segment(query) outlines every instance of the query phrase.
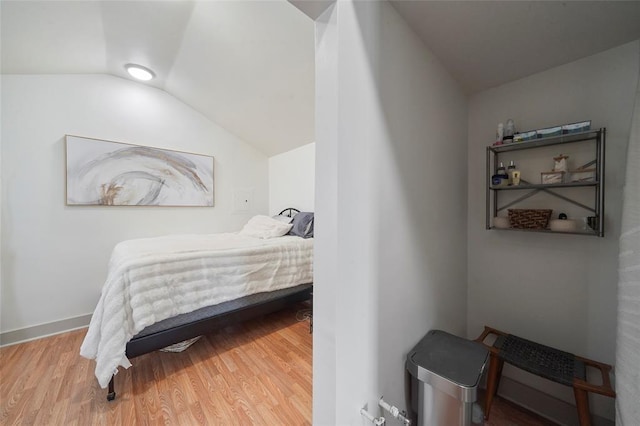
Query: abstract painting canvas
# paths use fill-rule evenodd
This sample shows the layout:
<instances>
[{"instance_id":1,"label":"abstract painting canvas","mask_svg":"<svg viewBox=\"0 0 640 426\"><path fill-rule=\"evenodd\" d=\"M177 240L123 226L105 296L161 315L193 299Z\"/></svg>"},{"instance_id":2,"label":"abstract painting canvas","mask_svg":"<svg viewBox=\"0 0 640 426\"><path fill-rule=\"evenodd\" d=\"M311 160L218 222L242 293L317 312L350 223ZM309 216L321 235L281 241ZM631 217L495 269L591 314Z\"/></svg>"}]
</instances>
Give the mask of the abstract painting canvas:
<instances>
[{"instance_id":1,"label":"abstract painting canvas","mask_svg":"<svg viewBox=\"0 0 640 426\"><path fill-rule=\"evenodd\" d=\"M214 192L213 157L208 156L82 137L66 135L66 171L67 175L66 196L66 205L145 206L214 206Z\"/></svg>"}]
</instances>

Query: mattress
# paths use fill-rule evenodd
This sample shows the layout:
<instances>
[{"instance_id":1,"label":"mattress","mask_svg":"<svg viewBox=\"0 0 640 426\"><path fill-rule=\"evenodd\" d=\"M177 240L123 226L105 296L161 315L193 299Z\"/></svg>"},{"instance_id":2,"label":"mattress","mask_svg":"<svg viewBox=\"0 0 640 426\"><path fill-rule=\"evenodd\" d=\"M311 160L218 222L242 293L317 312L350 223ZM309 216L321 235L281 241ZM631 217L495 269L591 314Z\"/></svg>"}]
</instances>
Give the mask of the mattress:
<instances>
[{"instance_id":1,"label":"mattress","mask_svg":"<svg viewBox=\"0 0 640 426\"><path fill-rule=\"evenodd\" d=\"M80 352L83 357L96 360L95 375L104 389L119 366L127 368L131 365L126 356L126 344L130 339L148 326L172 317L253 294L287 288L313 281L313 239L303 239L294 235L263 240L231 233L206 235L178 235L125 241L115 247L110 260L107 278Z\"/></svg>"}]
</instances>

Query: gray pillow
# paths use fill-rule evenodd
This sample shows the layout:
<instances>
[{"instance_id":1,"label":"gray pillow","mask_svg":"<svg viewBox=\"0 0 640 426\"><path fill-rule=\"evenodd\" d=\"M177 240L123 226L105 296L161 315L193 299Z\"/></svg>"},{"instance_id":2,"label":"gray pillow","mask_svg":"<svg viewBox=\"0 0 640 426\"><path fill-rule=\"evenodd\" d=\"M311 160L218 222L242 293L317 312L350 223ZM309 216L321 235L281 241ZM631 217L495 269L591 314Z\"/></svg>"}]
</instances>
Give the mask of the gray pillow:
<instances>
[{"instance_id":1,"label":"gray pillow","mask_svg":"<svg viewBox=\"0 0 640 426\"><path fill-rule=\"evenodd\" d=\"M289 231L289 235L294 235L299 236L303 238L312 238L314 235L314 213L310 212L299 212L294 216L291 230Z\"/></svg>"}]
</instances>

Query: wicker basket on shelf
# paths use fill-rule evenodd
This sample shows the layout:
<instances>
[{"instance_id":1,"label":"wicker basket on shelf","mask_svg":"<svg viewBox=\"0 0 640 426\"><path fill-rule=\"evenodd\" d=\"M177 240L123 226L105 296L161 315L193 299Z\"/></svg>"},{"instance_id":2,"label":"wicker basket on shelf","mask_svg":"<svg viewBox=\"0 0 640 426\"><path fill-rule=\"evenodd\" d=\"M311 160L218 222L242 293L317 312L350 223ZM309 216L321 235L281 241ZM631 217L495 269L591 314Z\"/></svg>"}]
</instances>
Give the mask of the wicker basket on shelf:
<instances>
[{"instance_id":1,"label":"wicker basket on shelf","mask_svg":"<svg viewBox=\"0 0 640 426\"><path fill-rule=\"evenodd\" d=\"M510 226L517 229L546 229L548 225L552 212L552 209L508 209L508 215Z\"/></svg>"}]
</instances>

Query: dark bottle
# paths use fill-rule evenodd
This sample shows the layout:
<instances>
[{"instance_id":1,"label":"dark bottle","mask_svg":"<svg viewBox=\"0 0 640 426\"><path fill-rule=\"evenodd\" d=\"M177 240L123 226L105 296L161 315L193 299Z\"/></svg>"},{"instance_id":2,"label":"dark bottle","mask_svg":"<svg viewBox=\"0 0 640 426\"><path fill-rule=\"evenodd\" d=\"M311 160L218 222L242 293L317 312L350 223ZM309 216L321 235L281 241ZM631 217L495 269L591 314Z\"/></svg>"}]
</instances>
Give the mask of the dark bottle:
<instances>
[{"instance_id":1,"label":"dark bottle","mask_svg":"<svg viewBox=\"0 0 640 426\"><path fill-rule=\"evenodd\" d=\"M491 185L500 187L503 186L507 186L509 182L509 177L504 166L502 162L500 162L500 164L496 172L492 177Z\"/></svg>"}]
</instances>

